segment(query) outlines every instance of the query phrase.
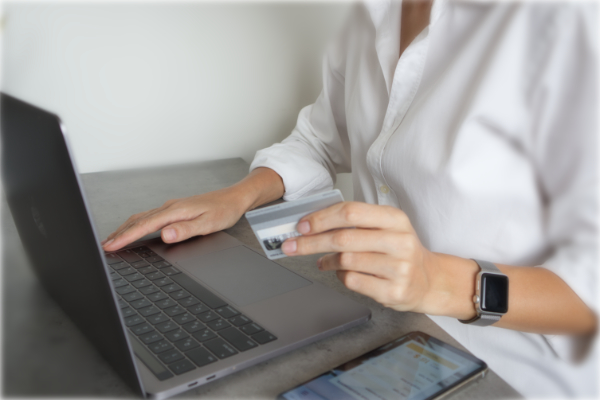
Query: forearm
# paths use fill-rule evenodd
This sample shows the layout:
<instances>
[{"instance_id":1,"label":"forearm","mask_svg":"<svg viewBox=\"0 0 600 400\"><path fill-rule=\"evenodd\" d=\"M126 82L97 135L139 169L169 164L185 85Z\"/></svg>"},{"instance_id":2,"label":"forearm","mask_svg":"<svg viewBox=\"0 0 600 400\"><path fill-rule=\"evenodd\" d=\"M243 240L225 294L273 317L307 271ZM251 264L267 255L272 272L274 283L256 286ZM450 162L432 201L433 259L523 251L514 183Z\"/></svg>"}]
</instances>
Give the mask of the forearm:
<instances>
[{"instance_id":1,"label":"forearm","mask_svg":"<svg viewBox=\"0 0 600 400\"><path fill-rule=\"evenodd\" d=\"M285 189L282 179L276 172L269 168L260 167L255 169L241 181L230 187L227 190L233 191L239 199L243 212L253 209L261 205L278 199L283 196Z\"/></svg>"},{"instance_id":2,"label":"forearm","mask_svg":"<svg viewBox=\"0 0 600 400\"><path fill-rule=\"evenodd\" d=\"M560 277L545 268L537 267L519 267L496 264L500 270L509 277L509 311L493 326L528 332L546 334L589 334L595 332L597 325L597 317L592 311ZM438 308L433 310L435 314L449 316L460 319L467 320L476 315L473 298L478 267L474 261L442 254L434 254L434 265L439 272L434 280L434 296Z\"/></svg>"}]
</instances>

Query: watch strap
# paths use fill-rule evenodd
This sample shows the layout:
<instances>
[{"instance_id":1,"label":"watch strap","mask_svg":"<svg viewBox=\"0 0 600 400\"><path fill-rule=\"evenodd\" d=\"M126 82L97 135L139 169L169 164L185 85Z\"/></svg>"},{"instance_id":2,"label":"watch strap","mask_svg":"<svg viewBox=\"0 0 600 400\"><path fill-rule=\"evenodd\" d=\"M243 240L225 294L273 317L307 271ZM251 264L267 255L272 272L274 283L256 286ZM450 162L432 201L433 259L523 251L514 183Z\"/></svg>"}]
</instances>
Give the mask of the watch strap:
<instances>
[{"instance_id":1,"label":"watch strap","mask_svg":"<svg viewBox=\"0 0 600 400\"><path fill-rule=\"evenodd\" d=\"M501 316L497 315L483 314L481 314L469 320L459 320L461 323L479 326L488 326L493 324L497 322L501 319Z\"/></svg>"},{"instance_id":2,"label":"watch strap","mask_svg":"<svg viewBox=\"0 0 600 400\"><path fill-rule=\"evenodd\" d=\"M481 260L477 260L473 259L479 266L481 270L485 272L496 273L502 274L502 272L498 269L496 265L490 262Z\"/></svg>"}]
</instances>

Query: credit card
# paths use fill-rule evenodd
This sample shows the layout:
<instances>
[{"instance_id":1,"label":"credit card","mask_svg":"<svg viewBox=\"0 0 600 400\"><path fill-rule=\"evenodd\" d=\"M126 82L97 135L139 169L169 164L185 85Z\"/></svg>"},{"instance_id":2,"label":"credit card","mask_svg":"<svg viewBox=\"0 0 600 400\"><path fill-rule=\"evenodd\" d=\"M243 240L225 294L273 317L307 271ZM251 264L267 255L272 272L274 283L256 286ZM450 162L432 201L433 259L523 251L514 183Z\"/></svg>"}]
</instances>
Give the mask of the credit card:
<instances>
[{"instance_id":1,"label":"credit card","mask_svg":"<svg viewBox=\"0 0 600 400\"><path fill-rule=\"evenodd\" d=\"M282 203L276 205L249 211L245 215L252 228L268 259L278 259L286 256L281 249L283 242L289 238L302 235L296 229L296 225L303 216L328 207L337 203L345 201L340 191L336 189L330 191L317 194L296 200Z\"/></svg>"}]
</instances>

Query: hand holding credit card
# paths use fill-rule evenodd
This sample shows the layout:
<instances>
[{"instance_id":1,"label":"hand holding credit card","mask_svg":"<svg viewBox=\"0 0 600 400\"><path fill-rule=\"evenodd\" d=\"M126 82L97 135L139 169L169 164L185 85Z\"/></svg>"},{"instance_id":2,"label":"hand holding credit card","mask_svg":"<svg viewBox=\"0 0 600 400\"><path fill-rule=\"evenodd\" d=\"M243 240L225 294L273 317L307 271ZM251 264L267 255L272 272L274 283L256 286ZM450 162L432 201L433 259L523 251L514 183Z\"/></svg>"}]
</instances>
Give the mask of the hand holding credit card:
<instances>
[{"instance_id":1,"label":"hand holding credit card","mask_svg":"<svg viewBox=\"0 0 600 400\"><path fill-rule=\"evenodd\" d=\"M245 215L252 228L266 255L270 259L276 259L286 257L280 247L286 239L301 235L296 229L297 224L302 217L340 202L344 201L343 196L338 189L313 195L308 197L263 208L247 212Z\"/></svg>"}]
</instances>

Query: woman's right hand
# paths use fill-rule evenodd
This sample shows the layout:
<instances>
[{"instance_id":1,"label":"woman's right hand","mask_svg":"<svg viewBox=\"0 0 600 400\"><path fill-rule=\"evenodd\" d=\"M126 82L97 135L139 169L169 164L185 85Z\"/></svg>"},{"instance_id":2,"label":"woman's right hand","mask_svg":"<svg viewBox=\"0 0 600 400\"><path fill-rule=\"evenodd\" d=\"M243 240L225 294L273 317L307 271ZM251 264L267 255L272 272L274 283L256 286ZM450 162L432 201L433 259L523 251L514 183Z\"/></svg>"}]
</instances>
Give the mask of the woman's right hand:
<instances>
[{"instance_id":1,"label":"woman's right hand","mask_svg":"<svg viewBox=\"0 0 600 400\"><path fill-rule=\"evenodd\" d=\"M231 187L203 194L185 198L169 200L158 208L133 215L103 242L104 251L115 251L135 241L148 234L161 230L162 240L166 243L176 243L198 235L204 235L225 229L234 225L246 211L283 196L284 187L280 177L272 170L265 168L257 168L242 181Z\"/></svg>"}]
</instances>

